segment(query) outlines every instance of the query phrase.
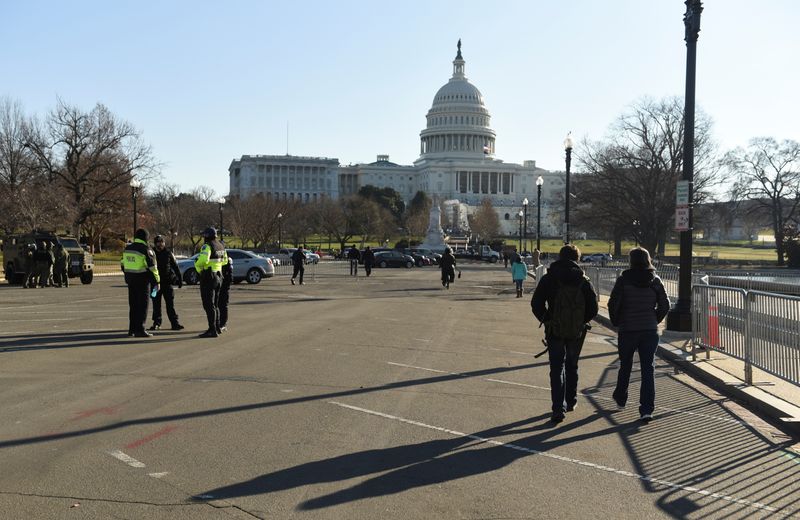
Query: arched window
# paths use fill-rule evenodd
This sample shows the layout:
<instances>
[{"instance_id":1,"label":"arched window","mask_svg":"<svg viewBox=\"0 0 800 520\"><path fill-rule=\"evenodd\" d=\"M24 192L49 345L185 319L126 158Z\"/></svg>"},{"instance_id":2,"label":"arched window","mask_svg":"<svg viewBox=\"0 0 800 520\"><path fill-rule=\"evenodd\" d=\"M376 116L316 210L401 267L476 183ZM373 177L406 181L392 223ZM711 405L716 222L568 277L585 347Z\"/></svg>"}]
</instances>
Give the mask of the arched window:
<instances>
[{"instance_id":1,"label":"arched window","mask_svg":"<svg viewBox=\"0 0 800 520\"><path fill-rule=\"evenodd\" d=\"M510 218L510 217L509 213L505 213L504 218L505 220L509 220Z\"/></svg>"}]
</instances>

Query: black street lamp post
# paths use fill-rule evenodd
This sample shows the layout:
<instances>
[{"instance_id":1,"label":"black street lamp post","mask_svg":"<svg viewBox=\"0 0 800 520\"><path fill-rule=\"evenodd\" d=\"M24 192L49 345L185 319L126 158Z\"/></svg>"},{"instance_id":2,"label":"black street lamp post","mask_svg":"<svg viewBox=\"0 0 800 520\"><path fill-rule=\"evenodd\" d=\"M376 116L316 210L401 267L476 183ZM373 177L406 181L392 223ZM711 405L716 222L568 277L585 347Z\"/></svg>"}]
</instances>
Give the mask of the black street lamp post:
<instances>
[{"instance_id":1,"label":"black street lamp post","mask_svg":"<svg viewBox=\"0 0 800 520\"><path fill-rule=\"evenodd\" d=\"M518 214L519 230L519 251L520 255L522 252L522 245L523 227L522 229L523 221L523 212L521 209Z\"/></svg>"},{"instance_id":2,"label":"black street lamp post","mask_svg":"<svg viewBox=\"0 0 800 520\"><path fill-rule=\"evenodd\" d=\"M223 211L223 207L226 201L225 197L220 197L217 201L219 205L219 229L220 227L219 234L221 240L224 235L224 230Z\"/></svg>"},{"instance_id":3,"label":"black street lamp post","mask_svg":"<svg viewBox=\"0 0 800 520\"><path fill-rule=\"evenodd\" d=\"M140 181L133 176L130 181L133 211L133 231L134 235L138 228L137 209L137 200L138 190L141 185Z\"/></svg>"},{"instance_id":4,"label":"black street lamp post","mask_svg":"<svg viewBox=\"0 0 800 520\"><path fill-rule=\"evenodd\" d=\"M541 251L540 239L541 221L541 195L542 187L544 180L540 175L536 180L537 190L537 243L536 250Z\"/></svg>"},{"instance_id":5,"label":"black street lamp post","mask_svg":"<svg viewBox=\"0 0 800 520\"><path fill-rule=\"evenodd\" d=\"M522 200L523 210L523 222L524 220L523 229L524 252L528 250L527 235L528 228L527 219L527 213L529 201L528 201L527 197Z\"/></svg>"},{"instance_id":6,"label":"black street lamp post","mask_svg":"<svg viewBox=\"0 0 800 520\"><path fill-rule=\"evenodd\" d=\"M570 208L570 175L571 155L573 147L573 142L570 131L564 141L566 170L565 183L565 208L564 231L564 243L566 244L570 243L570 222L569 218Z\"/></svg>"},{"instance_id":7,"label":"black street lamp post","mask_svg":"<svg viewBox=\"0 0 800 520\"><path fill-rule=\"evenodd\" d=\"M692 208L693 190L695 111L695 92L696 46L700 28L700 21L703 8L701 0L685 0L686 10L683 18L685 29L685 38L687 49L684 127L683 173L682 179L688 183L688 229L680 232L680 253L678 298L676 304L667 315L666 326L668 330L677 331L692 331L691 312L691 291L693 212Z\"/></svg>"}]
</instances>

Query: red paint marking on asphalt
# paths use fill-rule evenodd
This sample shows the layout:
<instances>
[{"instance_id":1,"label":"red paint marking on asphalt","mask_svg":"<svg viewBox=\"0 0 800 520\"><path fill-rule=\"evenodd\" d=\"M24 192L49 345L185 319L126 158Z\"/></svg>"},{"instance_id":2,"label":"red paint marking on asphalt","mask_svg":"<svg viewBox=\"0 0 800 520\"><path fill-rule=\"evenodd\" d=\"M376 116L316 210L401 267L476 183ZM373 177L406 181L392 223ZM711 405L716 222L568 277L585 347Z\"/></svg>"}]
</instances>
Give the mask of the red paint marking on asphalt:
<instances>
[{"instance_id":1,"label":"red paint marking on asphalt","mask_svg":"<svg viewBox=\"0 0 800 520\"><path fill-rule=\"evenodd\" d=\"M167 434L177 429L177 426L168 426L150 435L144 437L129 444L124 447L127 449L133 449L138 447L149 442Z\"/></svg>"},{"instance_id":2,"label":"red paint marking on asphalt","mask_svg":"<svg viewBox=\"0 0 800 520\"><path fill-rule=\"evenodd\" d=\"M80 412L77 412L75 417L70 420L74 421L90 417L98 414L111 415L116 413L116 408L108 407L93 409Z\"/></svg>"}]
</instances>

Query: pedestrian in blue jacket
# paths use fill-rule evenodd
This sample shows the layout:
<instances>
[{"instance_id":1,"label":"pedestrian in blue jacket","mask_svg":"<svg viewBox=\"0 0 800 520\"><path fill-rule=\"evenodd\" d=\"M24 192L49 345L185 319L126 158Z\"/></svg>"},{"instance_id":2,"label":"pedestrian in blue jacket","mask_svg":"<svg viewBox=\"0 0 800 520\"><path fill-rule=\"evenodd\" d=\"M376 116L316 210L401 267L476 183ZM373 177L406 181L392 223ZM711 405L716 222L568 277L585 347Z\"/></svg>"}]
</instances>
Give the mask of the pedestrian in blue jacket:
<instances>
[{"instance_id":1,"label":"pedestrian in blue jacket","mask_svg":"<svg viewBox=\"0 0 800 520\"><path fill-rule=\"evenodd\" d=\"M523 283L527 275L527 266L522 261L520 256L516 255L512 259L511 271L513 280L516 285L516 297L521 298L523 294Z\"/></svg>"}]
</instances>

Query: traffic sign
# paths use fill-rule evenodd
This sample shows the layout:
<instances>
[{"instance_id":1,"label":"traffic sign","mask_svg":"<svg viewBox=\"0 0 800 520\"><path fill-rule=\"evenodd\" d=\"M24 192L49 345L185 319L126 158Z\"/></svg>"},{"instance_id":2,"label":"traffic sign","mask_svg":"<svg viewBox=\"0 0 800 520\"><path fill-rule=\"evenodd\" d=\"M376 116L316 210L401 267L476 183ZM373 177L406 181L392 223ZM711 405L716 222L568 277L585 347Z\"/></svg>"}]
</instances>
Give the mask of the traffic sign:
<instances>
[{"instance_id":1,"label":"traffic sign","mask_svg":"<svg viewBox=\"0 0 800 520\"><path fill-rule=\"evenodd\" d=\"M677 207L675 215L675 231L689 231L689 207Z\"/></svg>"},{"instance_id":2,"label":"traffic sign","mask_svg":"<svg viewBox=\"0 0 800 520\"><path fill-rule=\"evenodd\" d=\"M676 190L676 206L688 206L690 202L689 197L690 185L690 181L685 180L677 181Z\"/></svg>"}]
</instances>

